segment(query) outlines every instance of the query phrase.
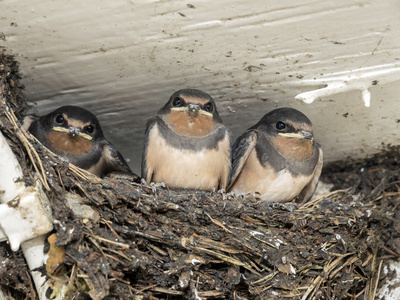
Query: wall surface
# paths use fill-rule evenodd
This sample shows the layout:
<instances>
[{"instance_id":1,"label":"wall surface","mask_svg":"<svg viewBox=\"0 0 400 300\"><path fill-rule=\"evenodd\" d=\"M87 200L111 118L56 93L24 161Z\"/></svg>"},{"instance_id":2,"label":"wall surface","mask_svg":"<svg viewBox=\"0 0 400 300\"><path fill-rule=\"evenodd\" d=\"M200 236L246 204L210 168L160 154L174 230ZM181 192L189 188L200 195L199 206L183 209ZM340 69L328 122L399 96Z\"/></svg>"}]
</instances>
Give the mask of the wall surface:
<instances>
[{"instance_id":1,"label":"wall surface","mask_svg":"<svg viewBox=\"0 0 400 300\"><path fill-rule=\"evenodd\" d=\"M79 105L93 111L99 118L108 139L117 146L136 172L140 172L140 164L145 122L148 117L156 113L174 91L186 87L202 89L212 95L217 102L220 114L231 131L234 139L266 113L276 107L290 106L302 110L313 121L316 139L322 144L326 160L338 160L347 156L360 157L377 151L382 143L399 144L400 115L398 99L400 95L400 2L395 0L371 1L338 0L320 1L315 0L279 1L264 0L244 1L233 0L207 1L195 0L190 2L173 0L155 1L98 0L68 1L32 0L26 1L0 0L0 45L16 55L21 67L28 98L37 103L37 111L44 114L64 104ZM301 94L324 87L324 90L309 94ZM309 102L315 99L312 104L305 104L302 99Z\"/></svg>"}]
</instances>

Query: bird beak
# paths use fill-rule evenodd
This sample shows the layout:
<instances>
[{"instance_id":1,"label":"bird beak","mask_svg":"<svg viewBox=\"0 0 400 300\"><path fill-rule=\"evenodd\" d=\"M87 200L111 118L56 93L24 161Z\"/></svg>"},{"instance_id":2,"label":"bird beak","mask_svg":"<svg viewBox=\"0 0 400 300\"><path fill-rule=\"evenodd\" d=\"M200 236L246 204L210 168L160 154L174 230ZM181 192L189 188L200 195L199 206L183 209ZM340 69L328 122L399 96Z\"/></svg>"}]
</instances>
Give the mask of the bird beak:
<instances>
[{"instance_id":1,"label":"bird beak","mask_svg":"<svg viewBox=\"0 0 400 300\"><path fill-rule=\"evenodd\" d=\"M213 118L213 114L206 111L200 109L199 111L199 115L200 114Z\"/></svg>"},{"instance_id":2,"label":"bird beak","mask_svg":"<svg viewBox=\"0 0 400 300\"><path fill-rule=\"evenodd\" d=\"M196 112L198 112L200 110L200 106L196 104L189 104L188 107L189 111Z\"/></svg>"},{"instance_id":3,"label":"bird beak","mask_svg":"<svg viewBox=\"0 0 400 300\"><path fill-rule=\"evenodd\" d=\"M179 111L181 112L188 111L188 107L184 106L185 107L173 107L172 106L171 111Z\"/></svg>"},{"instance_id":4,"label":"bird beak","mask_svg":"<svg viewBox=\"0 0 400 300\"><path fill-rule=\"evenodd\" d=\"M306 139L313 140L313 135L310 131L306 131L304 130L296 133L278 133L278 135L291 138Z\"/></svg>"},{"instance_id":5,"label":"bird beak","mask_svg":"<svg viewBox=\"0 0 400 300\"><path fill-rule=\"evenodd\" d=\"M80 132L81 131L77 128L72 126L71 125L68 129L63 127L53 127L53 130L59 132L67 133L72 135L73 136L79 136L86 139L91 140L92 140L92 137L90 135Z\"/></svg>"},{"instance_id":6,"label":"bird beak","mask_svg":"<svg viewBox=\"0 0 400 300\"><path fill-rule=\"evenodd\" d=\"M75 127L71 126L68 128L69 133L73 136L79 135L80 131L81 130Z\"/></svg>"},{"instance_id":7,"label":"bird beak","mask_svg":"<svg viewBox=\"0 0 400 300\"><path fill-rule=\"evenodd\" d=\"M195 104L189 104L188 106L180 107L174 107L170 109L173 111L179 111L183 112L187 111L191 112L196 113L207 116L212 118L213 116L214 115L201 109L199 105Z\"/></svg>"}]
</instances>

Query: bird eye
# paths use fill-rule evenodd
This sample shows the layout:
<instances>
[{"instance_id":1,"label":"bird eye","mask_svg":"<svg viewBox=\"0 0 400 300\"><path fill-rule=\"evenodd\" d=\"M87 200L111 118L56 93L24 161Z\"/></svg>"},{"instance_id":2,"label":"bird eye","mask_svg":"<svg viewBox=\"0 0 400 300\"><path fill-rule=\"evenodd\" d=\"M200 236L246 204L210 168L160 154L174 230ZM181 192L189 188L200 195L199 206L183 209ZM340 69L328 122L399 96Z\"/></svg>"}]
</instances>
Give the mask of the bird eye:
<instances>
[{"instance_id":1,"label":"bird eye","mask_svg":"<svg viewBox=\"0 0 400 300\"><path fill-rule=\"evenodd\" d=\"M183 101L180 97L176 97L173 101L173 103L172 101L173 106L179 107L183 105Z\"/></svg>"},{"instance_id":2,"label":"bird eye","mask_svg":"<svg viewBox=\"0 0 400 300\"><path fill-rule=\"evenodd\" d=\"M63 124L65 120L63 116L61 115L57 115L55 119L56 123L61 124Z\"/></svg>"},{"instance_id":3,"label":"bird eye","mask_svg":"<svg viewBox=\"0 0 400 300\"><path fill-rule=\"evenodd\" d=\"M89 125L85 127L85 131L89 134L92 134L94 131L95 127L93 125Z\"/></svg>"},{"instance_id":4,"label":"bird eye","mask_svg":"<svg viewBox=\"0 0 400 300\"><path fill-rule=\"evenodd\" d=\"M276 124L276 128L279 130L282 130L286 128L286 127L285 123L284 123L280 121L279 120Z\"/></svg>"},{"instance_id":5,"label":"bird eye","mask_svg":"<svg viewBox=\"0 0 400 300\"><path fill-rule=\"evenodd\" d=\"M208 112L212 112L214 108L212 103L211 102L207 102L209 103L205 104L204 109Z\"/></svg>"}]
</instances>

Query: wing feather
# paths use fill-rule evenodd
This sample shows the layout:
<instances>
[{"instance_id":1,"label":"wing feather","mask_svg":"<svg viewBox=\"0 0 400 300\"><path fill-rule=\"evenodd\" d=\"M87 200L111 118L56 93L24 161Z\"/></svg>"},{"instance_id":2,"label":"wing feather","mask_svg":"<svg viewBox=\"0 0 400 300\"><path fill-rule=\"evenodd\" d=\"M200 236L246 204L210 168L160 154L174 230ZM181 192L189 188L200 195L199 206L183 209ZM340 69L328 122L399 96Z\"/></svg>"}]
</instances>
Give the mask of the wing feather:
<instances>
[{"instance_id":1,"label":"wing feather","mask_svg":"<svg viewBox=\"0 0 400 300\"><path fill-rule=\"evenodd\" d=\"M130 168L121 154L110 142L106 141L103 150L103 154L97 165L97 168L100 172L100 177L104 177L104 176L112 174L117 175L121 175L118 177L129 179L135 182L140 182L140 177L133 172Z\"/></svg>"},{"instance_id":2,"label":"wing feather","mask_svg":"<svg viewBox=\"0 0 400 300\"><path fill-rule=\"evenodd\" d=\"M228 189L233 185L241 171L247 159L254 148L257 142L257 132L253 130L248 130L238 138L235 142L232 147L231 157L232 165L231 172L229 178Z\"/></svg>"},{"instance_id":3,"label":"wing feather","mask_svg":"<svg viewBox=\"0 0 400 300\"><path fill-rule=\"evenodd\" d=\"M319 156L318 161L315 167L313 172L313 176L309 183L305 186L301 192L298 197L298 202L301 203L305 203L310 200L314 193L317 187L322 170L323 164L323 152L321 148L319 146Z\"/></svg>"},{"instance_id":4,"label":"wing feather","mask_svg":"<svg viewBox=\"0 0 400 300\"><path fill-rule=\"evenodd\" d=\"M149 119L146 124L145 135L144 146L142 154L141 171L141 175L147 182L148 178L148 172L149 172L147 164L147 148L148 148L150 132L156 123L157 117L153 117Z\"/></svg>"}]
</instances>

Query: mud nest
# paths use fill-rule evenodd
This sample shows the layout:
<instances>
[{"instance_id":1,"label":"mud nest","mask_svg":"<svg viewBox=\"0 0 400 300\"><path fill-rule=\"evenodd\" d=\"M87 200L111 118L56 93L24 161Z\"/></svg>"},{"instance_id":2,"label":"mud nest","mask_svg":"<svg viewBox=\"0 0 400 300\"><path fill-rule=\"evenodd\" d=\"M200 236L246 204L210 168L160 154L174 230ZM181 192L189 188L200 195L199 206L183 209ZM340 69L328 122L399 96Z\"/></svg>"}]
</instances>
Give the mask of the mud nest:
<instances>
[{"instance_id":1,"label":"mud nest","mask_svg":"<svg viewBox=\"0 0 400 300\"><path fill-rule=\"evenodd\" d=\"M62 161L21 129L18 120L27 107L27 102L21 93L17 63L3 52L0 56L0 128L22 166L26 185L31 185L38 177L51 203L57 249L65 252L65 259L49 268L43 266L42 272L50 272L48 296L56 294L61 283L68 287L64 298L85 299L343 299L373 299L382 276L381 267L388 258L399 258L400 211L399 206L399 148L390 148L383 153L362 161L337 162L324 168L322 180L334 184L334 191L301 207L294 204L263 203L216 192L177 190L155 185L150 186L132 183L110 176L103 180ZM17 299L38 298L21 251L13 253L5 242L0 244L0 286L11 297ZM86 209L72 207L71 198L77 199ZM91 215L83 213L87 208Z\"/></svg>"}]
</instances>

